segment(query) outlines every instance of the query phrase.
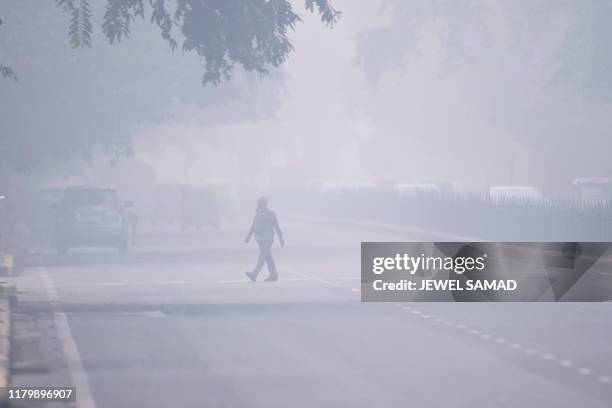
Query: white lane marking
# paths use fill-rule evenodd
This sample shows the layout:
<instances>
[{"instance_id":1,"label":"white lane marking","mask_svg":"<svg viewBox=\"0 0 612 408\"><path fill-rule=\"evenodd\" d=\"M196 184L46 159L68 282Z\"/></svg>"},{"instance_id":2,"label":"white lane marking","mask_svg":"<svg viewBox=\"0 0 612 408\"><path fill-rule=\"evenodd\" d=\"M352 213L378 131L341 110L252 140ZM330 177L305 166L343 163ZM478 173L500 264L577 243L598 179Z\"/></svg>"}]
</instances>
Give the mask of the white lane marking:
<instances>
[{"instance_id":1,"label":"white lane marking","mask_svg":"<svg viewBox=\"0 0 612 408\"><path fill-rule=\"evenodd\" d=\"M133 286L151 286L190 285L204 285L227 284L252 284L252 282L245 278L245 279L211 281L183 281L179 280L175 281L151 281L129 282L101 282L81 283L73 284L69 283L64 286L66 288L100 287L110 287ZM282 281L310 281L310 278L283 278Z\"/></svg>"},{"instance_id":2,"label":"white lane marking","mask_svg":"<svg viewBox=\"0 0 612 408\"><path fill-rule=\"evenodd\" d=\"M168 315L164 313L160 310L153 310L155 311L150 311L130 312L125 312L120 314L127 315L134 315L146 317L151 318L164 318L168 316Z\"/></svg>"},{"instance_id":3,"label":"white lane marking","mask_svg":"<svg viewBox=\"0 0 612 408\"><path fill-rule=\"evenodd\" d=\"M449 326L453 326L459 330L467 329L468 333L476 335L480 334L480 337L487 340L491 340L499 344L504 344L515 350L521 350L522 348L521 344L509 342L507 339L500 337L494 337L493 335L484 333L482 334L476 329L471 329L464 324L456 324L451 321L443 320L439 318L434 318L434 322L442 323ZM539 357L544 360L551 361L558 361L559 365L566 367L572 367L574 363L569 360L557 360L557 358L554 354L548 353L540 353ZM403 306L402 309L407 311L416 316L421 315L419 316L425 319L429 319L432 315L424 314L420 311L407 306ZM612 384L612 376L603 375L598 377L598 382L606 384ZM586 376L593 374L593 370L583 367L577 370L579 374ZM533 355L538 354L537 350L533 348L528 348L523 350L528 354ZM395 302L395 306L399 306L401 305Z\"/></svg>"},{"instance_id":4,"label":"white lane marking","mask_svg":"<svg viewBox=\"0 0 612 408\"><path fill-rule=\"evenodd\" d=\"M361 290L357 288L355 288L350 289L354 292L358 292Z\"/></svg>"},{"instance_id":5,"label":"white lane marking","mask_svg":"<svg viewBox=\"0 0 612 408\"><path fill-rule=\"evenodd\" d=\"M97 408L93 399L87 374L83 366L82 361L73 337L65 314L62 309L58 293L49 276L45 267L39 275L44 287L49 301L54 312L53 314L58 334L58 338L62 346L68 365L73 384L76 389L76 406L79 408Z\"/></svg>"},{"instance_id":6,"label":"white lane marking","mask_svg":"<svg viewBox=\"0 0 612 408\"><path fill-rule=\"evenodd\" d=\"M599 271L595 271L595 273L602 275L608 276L612 276L612 274L610 273Z\"/></svg>"},{"instance_id":7,"label":"white lane marking","mask_svg":"<svg viewBox=\"0 0 612 408\"><path fill-rule=\"evenodd\" d=\"M200 285L201 284L234 284L239 283L237 284L244 283L252 283L252 282L246 279L242 279L238 280L239 279L235 280L223 280L211 282L199 282ZM280 279L279 277L279 280L284 281L308 281L311 279L303 278L284 278ZM198 284L198 282L195 282L195 284Z\"/></svg>"},{"instance_id":8,"label":"white lane marking","mask_svg":"<svg viewBox=\"0 0 612 408\"><path fill-rule=\"evenodd\" d=\"M510 348L517 350L523 349L521 345L517 343L511 343L504 338L499 337L497 338L489 334L481 334L480 336L485 339L490 340L488 339L494 340L495 343L509 345ZM446 324L446 325L453 326L458 329L468 329L467 325L461 324L455 324L451 321L444 321L436 317L434 321ZM414 315L419 315L423 318L429 319L432 316L425 314L418 310L412 310L408 305L401 308L408 311L409 311ZM538 355L542 360L552 361L557 361L557 357L550 353L542 353ZM606 384L612 384L612 376L598 376L598 382ZM578 373L585 376L593 374L591 369L582 367L578 369ZM560 360L559 364L564 367L569 367L574 366L572 362L568 360ZM533 355L537 354L537 350L533 348L529 348L524 351L528 354ZM469 329L468 333L473 334L479 334L479 331L475 329ZM396 302L395 306L400 306Z\"/></svg>"}]
</instances>

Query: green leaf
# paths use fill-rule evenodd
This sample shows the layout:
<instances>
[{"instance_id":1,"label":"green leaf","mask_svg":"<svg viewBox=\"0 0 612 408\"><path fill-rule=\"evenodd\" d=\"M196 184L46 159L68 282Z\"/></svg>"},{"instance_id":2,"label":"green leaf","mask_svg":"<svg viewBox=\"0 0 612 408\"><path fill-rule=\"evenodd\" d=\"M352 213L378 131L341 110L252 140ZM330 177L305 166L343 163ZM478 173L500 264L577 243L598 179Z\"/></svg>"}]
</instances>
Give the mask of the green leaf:
<instances>
[{"instance_id":1,"label":"green leaf","mask_svg":"<svg viewBox=\"0 0 612 408\"><path fill-rule=\"evenodd\" d=\"M0 76L1 76L8 79L12 79L16 81L17 81L17 77L14 71L9 67L5 65L0 65Z\"/></svg>"},{"instance_id":2,"label":"green leaf","mask_svg":"<svg viewBox=\"0 0 612 408\"><path fill-rule=\"evenodd\" d=\"M71 15L68 33L71 46L74 48L80 48L91 47L91 41L92 29L91 16L92 18L91 8L87 0L56 0L56 3L61 7L63 11Z\"/></svg>"}]
</instances>

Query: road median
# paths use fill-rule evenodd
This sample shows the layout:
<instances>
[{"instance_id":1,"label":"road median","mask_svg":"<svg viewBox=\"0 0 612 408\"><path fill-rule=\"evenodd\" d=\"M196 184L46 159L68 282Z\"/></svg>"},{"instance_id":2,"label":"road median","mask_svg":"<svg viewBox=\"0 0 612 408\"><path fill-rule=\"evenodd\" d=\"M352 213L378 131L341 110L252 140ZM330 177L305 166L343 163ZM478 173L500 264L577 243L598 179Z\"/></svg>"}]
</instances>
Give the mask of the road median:
<instances>
[{"instance_id":1,"label":"road median","mask_svg":"<svg viewBox=\"0 0 612 408\"><path fill-rule=\"evenodd\" d=\"M406 237L410 237L412 241L458 242L479 242L484 240L478 238L433 231L418 227L395 225L380 222L354 219L342 219L296 215L290 217L297 221L321 224L324 225L348 228L359 228L388 233L395 235Z\"/></svg>"}]
</instances>

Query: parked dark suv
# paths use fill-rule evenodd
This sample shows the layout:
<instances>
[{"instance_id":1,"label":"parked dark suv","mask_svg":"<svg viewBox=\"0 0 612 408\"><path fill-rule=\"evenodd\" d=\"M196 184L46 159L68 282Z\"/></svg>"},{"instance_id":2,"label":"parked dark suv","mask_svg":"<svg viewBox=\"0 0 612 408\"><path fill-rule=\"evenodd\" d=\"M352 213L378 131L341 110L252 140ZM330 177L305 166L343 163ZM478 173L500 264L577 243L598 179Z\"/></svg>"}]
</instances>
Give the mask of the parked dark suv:
<instances>
[{"instance_id":1,"label":"parked dark suv","mask_svg":"<svg viewBox=\"0 0 612 408\"><path fill-rule=\"evenodd\" d=\"M66 188L57 209L56 240L56 248L59 253L65 254L70 247L81 246L114 246L121 252L127 252L128 248L129 225L125 208L132 206L132 202L121 202L114 188L110 187L98 187L83 186Z\"/></svg>"}]
</instances>

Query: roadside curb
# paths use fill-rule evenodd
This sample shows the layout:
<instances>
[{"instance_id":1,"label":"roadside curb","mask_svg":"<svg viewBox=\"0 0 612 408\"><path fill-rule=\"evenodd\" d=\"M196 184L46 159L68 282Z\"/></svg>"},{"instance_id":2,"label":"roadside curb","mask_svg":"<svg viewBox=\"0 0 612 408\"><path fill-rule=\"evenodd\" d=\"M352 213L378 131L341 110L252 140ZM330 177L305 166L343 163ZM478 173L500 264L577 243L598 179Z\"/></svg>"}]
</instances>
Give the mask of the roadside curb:
<instances>
[{"instance_id":1,"label":"roadside curb","mask_svg":"<svg viewBox=\"0 0 612 408\"><path fill-rule=\"evenodd\" d=\"M443 242L482 242L482 239L433 231L418 227L400 226L393 225L380 222L357 220L353 219L337 219L306 216L294 216L290 217L297 220L341 227L353 228L358 227L387 232L393 234L426 237L432 241Z\"/></svg>"},{"instance_id":2,"label":"roadside curb","mask_svg":"<svg viewBox=\"0 0 612 408\"><path fill-rule=\"evenodd\" d=\"M7 392L11 382L10 378L11 326L11 315L10 310L11 302L10 300L14 293L14 286L5 280L0 282L0 407L8 407L9 405ZM3 277L7 277L12 275L13 265L13 256L7 255L0 262L0 271Z\"/></svg>"}]
</instances>

